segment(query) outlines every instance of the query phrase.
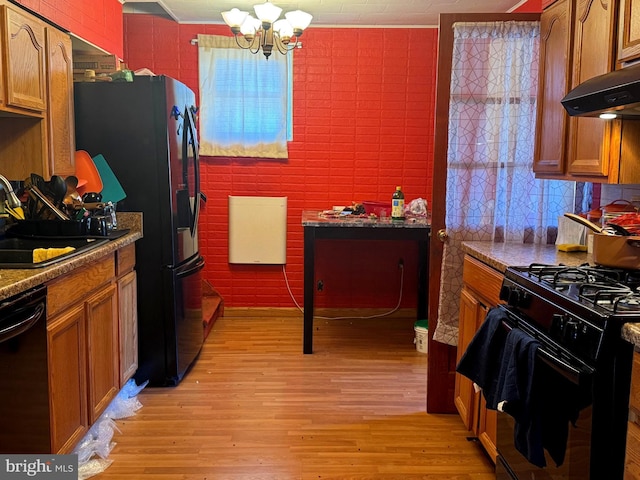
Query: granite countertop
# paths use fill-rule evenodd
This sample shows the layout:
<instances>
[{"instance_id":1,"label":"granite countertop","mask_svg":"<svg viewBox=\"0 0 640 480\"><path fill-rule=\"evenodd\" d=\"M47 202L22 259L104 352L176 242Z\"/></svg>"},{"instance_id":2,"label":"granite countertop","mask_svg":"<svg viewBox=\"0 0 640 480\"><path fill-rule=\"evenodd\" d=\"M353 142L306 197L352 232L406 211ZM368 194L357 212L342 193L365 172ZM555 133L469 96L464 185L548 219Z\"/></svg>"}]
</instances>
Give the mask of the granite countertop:
<instances>
[{"instance_id":1,"label":"granite countertop","mask_svg":"<svg viewBox=\"0 0 640 480\"><path fill-rule=\"evenodd\" d=\"M403 221L391 220L391 217L373 217L367 216L337 215L321 211L302 211L302 225L316 227L351 227L396 228L423 228L430 227L430 220L426 217L409 217Z\"/></svg>"},{"instance_id":2,"label":"granite countertop","mask_svg":"<svg viewBox=\"0 0 640 480\"><path fill-rule=\"evenodd\" d=\"M0 301L65 274L79 267L90 263L102 257L138 240L143 237L142 226L142 213L117 212L118 229L129 229L130 232L101 246L91 250L86 253L59 262L48 267L29 269L0 269Z\"/></svg>"},{"instance_id":3,"label":"granite countertop","mask_svg":"<svg viewBox=\"0 0 640 480\"><path fill-rule=\"evenodd\" d=\"M507 266L524 266L534 263L577 265L585 263L593 263L592 255L582 252L558 252L555 245L537 245L514 243L500 243L469 241L462 244L463 251L492 267L502 272L506 270ZM636 350L640 351L640 324L627 323L623 325L621 334L622 338L633 344Z\"/></svg>"}]
</instances>

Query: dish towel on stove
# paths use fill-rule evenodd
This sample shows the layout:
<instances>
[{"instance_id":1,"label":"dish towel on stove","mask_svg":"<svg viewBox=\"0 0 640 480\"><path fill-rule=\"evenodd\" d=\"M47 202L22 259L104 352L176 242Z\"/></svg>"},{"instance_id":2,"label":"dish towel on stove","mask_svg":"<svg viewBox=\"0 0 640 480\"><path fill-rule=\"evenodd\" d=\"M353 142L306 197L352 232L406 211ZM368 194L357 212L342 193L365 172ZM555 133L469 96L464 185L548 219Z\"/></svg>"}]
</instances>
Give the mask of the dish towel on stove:
<instances>
[{"instance_id":1,"label":"dish towel on stove","mask_svg":"<svg viewBox=\"0 0 640 480\"><path fill-rule=\"evenodd\" d=\"M591 403L589 387L579 387L565 380L544 363L535 361L539 345L538 341L518 329L508 330L502 327L502 320L506 319L506 312L494 307L488 314L457 365L457 372L472 380L480 387L490 409L499 409L515 418L514 443L519 452L533 464L542 467L546 466L544 448L558 466L564 462L569 423L575 424L580 410Z\"/></svg>"},{"instance_id":2,"label":"dish towel on stove","mask_svg":"<svg viewBox=\"0 0 640 480\"><path fill-rule=\"evenodd\" d=\"M507 333L506 329L502 328L502 320L506 318L506 314L498 308L492 308L487 314L483 323L474 336L460 360L455 371L470 379L481 388L489 409L496 410L498 402L497 395L499 390L498 385L498 377L502 362L502 356Z\"/></svg>"}]
</instances>

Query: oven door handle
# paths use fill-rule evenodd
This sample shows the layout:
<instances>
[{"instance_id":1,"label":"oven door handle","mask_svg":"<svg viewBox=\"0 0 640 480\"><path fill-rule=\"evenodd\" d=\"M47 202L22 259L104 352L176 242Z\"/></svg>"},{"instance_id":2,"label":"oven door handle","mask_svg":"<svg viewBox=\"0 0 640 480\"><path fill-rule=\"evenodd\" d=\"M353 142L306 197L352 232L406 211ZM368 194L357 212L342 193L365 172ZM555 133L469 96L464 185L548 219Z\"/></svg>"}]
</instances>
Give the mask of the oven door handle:
<instances>
[{"instance_id":1,"label":"oven door handle","mask_svg":"<svg viewBox=\"0 0 640 480\"><path fill-rule=\"evenodd\" d=\"M575 367L562 360L555 357L540 346L537 350L537 354L538 358L555 371L566 379L579 386L584 383L585 379L593 373L593 369L582 370Z\"/></svg>"},{"instance_id":2,"label":"oven door handle","mask_svg":"<svg viewBox=\"0 0 640 480\"><path fill-rule=\"evenodd\" d=\"M583 384L587 377L589 377L593 374L594 370L587 366L583 366L583 368L578 368L556 357L547 351L540 345L536 351L537 357L556 372L572 383L579 386ZM511 331L514 327L502 320L502 325L506 330ZM531 334L525 331L529 335Z\"/></svg>"}]
</instances>

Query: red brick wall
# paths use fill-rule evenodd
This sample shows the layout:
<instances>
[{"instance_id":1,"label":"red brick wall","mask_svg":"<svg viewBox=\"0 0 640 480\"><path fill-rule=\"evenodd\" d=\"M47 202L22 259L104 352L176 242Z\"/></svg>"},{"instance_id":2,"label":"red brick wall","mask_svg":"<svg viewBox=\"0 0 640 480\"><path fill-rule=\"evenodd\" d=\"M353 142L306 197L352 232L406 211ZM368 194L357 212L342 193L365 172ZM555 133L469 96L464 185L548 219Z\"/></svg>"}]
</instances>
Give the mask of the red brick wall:
<instances>
[{"instance_id":1,"label":"red brick wall","mask_svg":"<svg viewBox=\"0 0 640 480\"><path fill-rule=\"evenodd\" d=\"M513 11L515 13L542 13L542 0L529 0ZM550 3L548 0L545 3Z\"/></svg>"},{"instance_id":2,"label":"red brick wall","mask_svg":"<svg viewBox=\"0 0 640 480\"><path fill-rule=\"evenodd\" d=\"M123 54L123 29L122 6L119 0L16 0L21 5L41 15L87 41L121 58Z\"/></svg>"},{"instance_id":3,"label":"red brick wall","mask_svg":"<svg viewBox=\"0 0 640 480\"><path fill-rule=\"evenodd\" d=\"M289 159L284 161L202 158L203 190L208 198L201 220L201 249L206 261L205 277L220 291L228 306L293 307L280 266L229 265L227 261L227 195L288 196L287 255L286 271L293 294L301 305L303 300L303 235L301 213L303 209L324 209L366 200L389 200L397 184L402 186L408 201L421 196L431 202L433 143L433 123L437 36L436 29L355 29L309 28L302 38L304 47L295 52L294 73L294 140L289 147ZM400 284L398 258L403 257L406 267L402 306L408 308L416 304L416 251L414 244L398 242L321 242L318 248L317 278L324 281L325 291L316 295L317 305L332 307L394 307L397 301ZM228 34L227 26L179 24L147 15L124 15L125 60L132 69L146 67L157 73L174 76L198 92L197 48L189 42L199 34Z\"/></svg>"}]
</instances>

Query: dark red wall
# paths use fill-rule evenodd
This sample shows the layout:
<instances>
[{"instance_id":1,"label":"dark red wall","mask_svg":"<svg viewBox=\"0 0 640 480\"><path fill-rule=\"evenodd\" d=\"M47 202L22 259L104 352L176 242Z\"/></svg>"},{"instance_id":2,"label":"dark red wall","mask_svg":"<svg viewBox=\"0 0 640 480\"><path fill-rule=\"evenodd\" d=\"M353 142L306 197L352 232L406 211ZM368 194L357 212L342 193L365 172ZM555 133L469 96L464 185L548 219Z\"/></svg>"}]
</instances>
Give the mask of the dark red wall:
<instances>
[{"instance_id":1,"label":"dark red wall","mask_svg":"<svg viewBox=\"0 0 640 480\"><path fill-rule=\"evenodd\" d=\"M28 9L36 12L79 37L121 58L123 54L123 35L122 4L117 0L15 0Z\"/></svg>"},{"instance_id":2,"label":"dark red wall","mask_svg":"<svg viewBox=\"0 0 640 480\"><path fill-rule=\"evenodd\" d=\"M542 13L542 0L528 0L528 1L516 9L515 8L514 13Z\"/></svg>"},{"instance_id":3,"label":"dark red wall","mask_svg":"<svg viewBox=\"0 0 640 480\"><path fill-rule=\"evenodd\" d=\"M389 200L396 185L402 185L407 201L420 197L432 201L433 124L437 39L437 29L347 29L311 27L302 36L303 48L295 51L294 72L294 141L289 144L289 159L285 161L202 158L203 190L208 198L201 220L201 249L207 263L205 277L220 291L228 306L293 307L280 266L228 265L227 195L288 196L287 257L286 272L293 295L301 305L303 298L303 232L300 213L306 209L320 210L367 200ZM324 280L325 291L316 295L318 306L339 307L394 307L397 301L400 285L398 259L403 257L406 267L402 307L415 306L416 270L416 248L410 243L380 243L323 242L318 247L317 278ZM229 34L226 26L177 24L171 21L147 15L124 15L124 58L131 69L148 68L156 73L176 77L198 92L197 47L189 42L199 34Z\"/></svg>"}]
</instances>

